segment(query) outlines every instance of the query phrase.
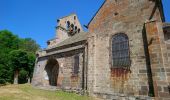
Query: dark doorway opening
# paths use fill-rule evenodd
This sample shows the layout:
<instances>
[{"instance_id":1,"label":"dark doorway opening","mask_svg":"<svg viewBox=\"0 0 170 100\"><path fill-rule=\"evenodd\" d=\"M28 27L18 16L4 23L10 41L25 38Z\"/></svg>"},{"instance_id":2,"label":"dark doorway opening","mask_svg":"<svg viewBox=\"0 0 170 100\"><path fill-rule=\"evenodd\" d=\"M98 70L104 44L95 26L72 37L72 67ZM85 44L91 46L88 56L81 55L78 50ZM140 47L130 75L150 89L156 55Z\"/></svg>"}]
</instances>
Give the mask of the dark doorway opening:
<instances>
[{"instance_id":1,"label":"dark doorway opening","mask_svg":"<svg viewBox=\"0 0 170 100\"><path fill-rule=\"evenodd\" d=\"M46 64L45 69L47 73L49 81L49 85L53 86L57 86L58 75L59 71L59 65L57 60L52 58L50 58L47 62L47 66Z\"/></svg>"}]
</instances>

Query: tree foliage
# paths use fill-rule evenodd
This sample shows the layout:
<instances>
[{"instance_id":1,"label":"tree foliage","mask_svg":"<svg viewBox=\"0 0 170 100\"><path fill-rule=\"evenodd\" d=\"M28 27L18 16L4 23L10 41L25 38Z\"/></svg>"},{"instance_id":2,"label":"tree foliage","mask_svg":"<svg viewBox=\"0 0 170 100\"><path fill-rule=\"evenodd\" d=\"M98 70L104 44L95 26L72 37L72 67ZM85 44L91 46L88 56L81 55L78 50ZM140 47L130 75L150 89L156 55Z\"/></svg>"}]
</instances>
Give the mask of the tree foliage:
<instances>
[{"instance_id":1,"label":"tree foliage","mask_svg":"<svg viewBox=\"0 0 170 100\"><path fill-rule=\"evenodd\" d=\"M28 66L28 56L26 51L22 50L18 49L20 50L14 50L9 53L10 58L9 56L10 60L9 58L10 61L9 61L13 70L19 70L23 68L26 69Z\"/></svg>"},{"instance_id":2,"label":"tree foliage","mask_svg":"<svg viewBox=\"0 0 170 100\"><path fill-rule=\"evenodd\" d=\"M12 33L12 32L6 30L2 30L1 32L0 30L0 84L11 83L15 80L13 80L14 75L14 71L16 70L20 70L19 75L19 83L25 83L28 77L31 78L32 76L34 65L35 57L35 53L39 48L39 46L33 39L29 38L24 38L26 39L20 38Z\"/></svg>"},{"instance_id":3,"label":"tree foliage","mask_svg":"<svg viewBox=\"0 0 170 100\"><path fill-rule=\"evenodd\" d=\"M26 39L20 39L19 49L20 48L25 50L25 51L34 53L40 48L39 45L37 45L35 41L33 39L29 38L24 38Z\"/></svg>"}]
</instances>

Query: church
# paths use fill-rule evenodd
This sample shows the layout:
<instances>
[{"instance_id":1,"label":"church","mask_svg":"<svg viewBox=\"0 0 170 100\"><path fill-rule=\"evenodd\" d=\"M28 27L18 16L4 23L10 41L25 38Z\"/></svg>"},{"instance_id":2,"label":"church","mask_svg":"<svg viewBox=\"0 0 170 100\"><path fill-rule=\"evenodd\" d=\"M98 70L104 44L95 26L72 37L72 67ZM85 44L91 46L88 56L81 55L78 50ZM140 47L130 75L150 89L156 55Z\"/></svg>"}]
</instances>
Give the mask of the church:
<instances>
[{"instance_id":1,"label":"church","mask_svg":"<svg viewBox=\"0 0 170 100\"><path fill-rule=\"evenodd\" d=\"M82 27L76 14L71 14L58 19L57 22L56 33L56 37L46 42L48 46L46 49L37 52L37 58L35 64L34 72L32 81L32 85L37 87L52 88L83 93L85 93L89 95L107 100L170 100L170 24L166 23L165 21L163 9L162 0L105 0L97 12L85 27L89 30L85 32Z\"/></svg>"}]
</instances>

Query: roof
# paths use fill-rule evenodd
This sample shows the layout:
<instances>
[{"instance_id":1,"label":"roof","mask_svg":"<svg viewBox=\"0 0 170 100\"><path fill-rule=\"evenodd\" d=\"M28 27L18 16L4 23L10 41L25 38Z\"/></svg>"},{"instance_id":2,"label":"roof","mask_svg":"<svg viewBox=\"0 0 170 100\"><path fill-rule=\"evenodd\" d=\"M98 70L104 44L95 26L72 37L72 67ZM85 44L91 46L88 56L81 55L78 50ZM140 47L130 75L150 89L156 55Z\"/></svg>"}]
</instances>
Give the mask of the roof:
<instances>
[{"instance_id":1,"label":"roof","mask_svg":"<svg viewBox=\"0 0 170 100\"><path fill-rule=\"evenodd\" d=\"M74 13L72 13L66 16L64 16L58 19L58 20L61 19L74 15L77 15Z\"/></svg>"},{"instance_id":2,"label":"roof","mask_svg":"<svg viewBox=\"0 0 170 100\"><path fill-rule=\"evenodd\" d=\"M42 55L41 57L48 56L60 53L67 52L78 49L81 49L85 47L83 45L79 45L77 46L71 47L62 49L60 50L56 50L52 52L48 52L46 55Z\"/></svg>"},{"instance_id":3,"label":"roof","mask_svg":"<svg viewBox=\"0 0 170 100\"><path fill-rule=\"evenodd\" d=\"M163 23L163 28L165 28L170 27L170 23Z\"/></svg>"},{"instance_id":4,"label":"roof","mask_svg":"<svg viewBox=\"0 0 170 100\"><path fill-rule=\"evenodd\" d=\"M71 44L85 40L87 40L87 33L85 32L80 32L82 33L78 33L71 37L63 41L58 44L57 43L57 47L58 47L66 45Z\"/></svg>"},{"instance_id":5,"label":"roof","mask_svg":"<svg viewBox=\"0 0 170 100\"><path fill-rule=\"evenodd\" d=\"M162 21L165 22L165 18L163 5L162 0L157 0L158 4L158 6L161 16Z\"/></svg>"},{"instance_id":6,"label":"roof","mask_svg":"<svg viewBox=\"0 0 170 100\"><path fill-rule=\"evenodd\" d=\"M50 49L63 46L71 44L82 41L87 40L87 33L85 32L80 32L82 33L78 33L71 37L70 37L67 39L57 44L51 48L47 48Z\"/></svg>"}]
</instances>

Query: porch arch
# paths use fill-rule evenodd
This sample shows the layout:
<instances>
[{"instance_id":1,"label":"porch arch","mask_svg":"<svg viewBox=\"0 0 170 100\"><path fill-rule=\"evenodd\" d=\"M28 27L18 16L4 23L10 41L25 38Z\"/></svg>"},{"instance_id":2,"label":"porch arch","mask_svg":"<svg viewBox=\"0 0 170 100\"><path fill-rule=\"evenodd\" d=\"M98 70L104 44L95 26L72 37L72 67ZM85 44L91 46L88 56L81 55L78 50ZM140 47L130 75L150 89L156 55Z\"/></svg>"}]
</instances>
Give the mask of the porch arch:
<instances>
[{"instance_id":1,"label":"porch arch","mask_svg":"<svg viewBox=\"0 0 170 100\"><path fill-rule=\"evenodd\" d=\"M45 67L45 71L47 72L49 83L49 85L53 86L57 86L57 83L59 71L59 64L57 60L53 58L50 58L50 60L49 58Z\"/></svg>"}]
</instances>

